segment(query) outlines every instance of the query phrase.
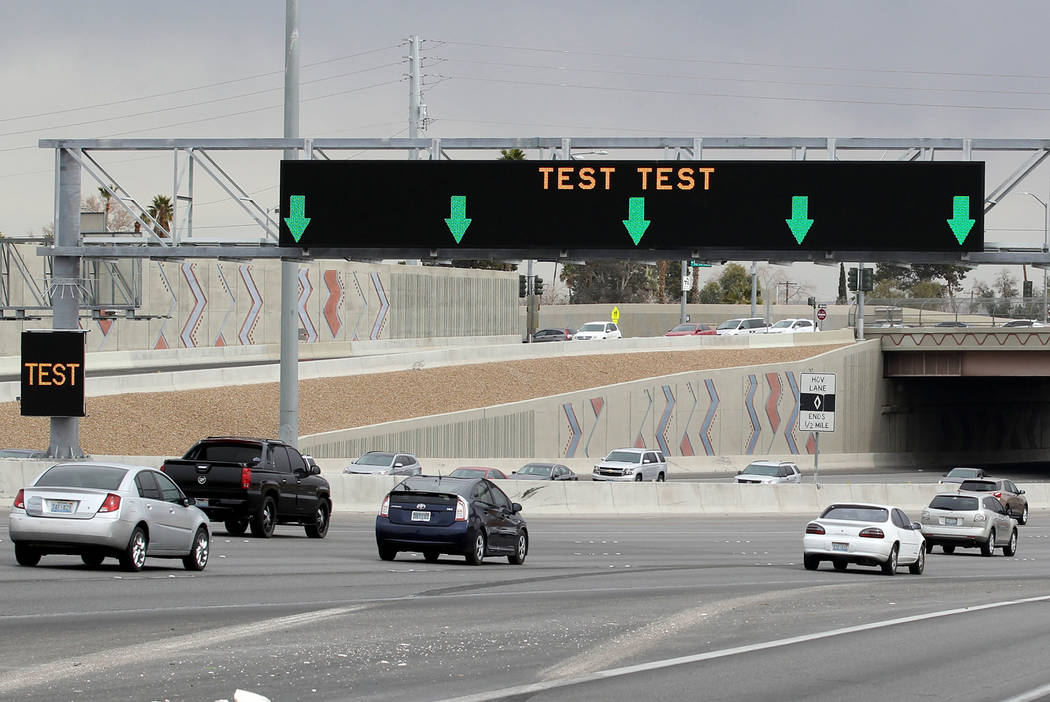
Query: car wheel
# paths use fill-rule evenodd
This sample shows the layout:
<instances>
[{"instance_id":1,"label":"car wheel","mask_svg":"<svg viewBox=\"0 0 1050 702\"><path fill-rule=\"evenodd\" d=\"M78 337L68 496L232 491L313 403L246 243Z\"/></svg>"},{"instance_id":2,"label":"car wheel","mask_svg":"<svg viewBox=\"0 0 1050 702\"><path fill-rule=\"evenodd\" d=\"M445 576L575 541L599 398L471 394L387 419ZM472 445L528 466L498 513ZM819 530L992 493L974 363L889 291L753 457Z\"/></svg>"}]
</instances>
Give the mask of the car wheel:
<instances>
[{"instance_id":1,"label":"car wheel","mask_svg":"<svg viewBox=\"0 0 1050 702\"><path fill-rule=\"evenodd\" d=\"M135 572L140 571L144 564L148 547L148 539L144 530L141 526L137 526L133 531L126 548L119 558L121 568L126 571Z\"/></svg>"},{"instance_id":2,"label":"car wheel","mask_svg":"<svg viewBox=\"0 0 1050 702\"><path fill-rule=\"evenodd\" d=\"M656 482L665 482L665 475L663 472L659 472L656 478Z\"/></svg>"},{"instance_id":3,"label":"car wheel","mask_svg":"<svg viewBox=\"0 0 1050 702\"><path fill-rule=\"evenodd\" d=\"M909 566L909 571L911 574L920 575L924 572L925 562L925 557L927 550L924 545L919 550L917 558L915 562Z\"/></svg>"},{"instance_id":4,"label":"car wheel","mask_svg":"<svg viewBox=\"0 0 1050 702\"><path fill-rule=\"evenodd\" d=\"M485 555L486 546L484 534L480 531L476 535L470 552L466 555L467 562L472 565L480 565Z\"/></svg>"},{"instance_id":5,"label":"car wheel","mask_svg":"<svg viewBox=\"0 0 1050 702\"><path fill-rule=\"evenodd\" d=\"M1018 534L1015 528L1011 534L1010 540L1007 545L1003 547L1004 556L1008 557L1012 557L1016 554L1018 539Z\"/></svg>"},{"instance_id":6,"label":"car wheel","mask_svg":"<svg viewBox=\"0 0 1050 702\"><path fill-rule=\"evenodd\" d=\"M894 544L891 549L889 556L883 564L881 568L884 575L894 576L896 573L898 562L898 545Z\"/></svg>"},{"instance_id":7,"label":"car wheel","mask_svg":"<svg viewBox=\"0 0 1050 702\"><path fill-rule=\"evenodd\" d=\"M1018 521L1021 526L1027 524L1029 516L1029 508L1027 504L1026 504L1020 517Z\"/></svg>"},{"instance_id":8,"label":"car wheel","mask_svg":"<svg viewBox=\"0 0 1050 702\"><path fill-rule=\"evenodd\" d=\"M840 560L834 560L833 563L834 568L839 571L843 571L846 570L848 565L846 561Z\"/></svg>"},{"instance_id":9,"label":"car wheel","mask_svg":"<svg viewBox=\"0 0 1050 702\"><path fill-rule=\"evenodd\" d=\"M642 473L637 473L635 477L635 482L642 482L643 478L643 477Z\"/></svg>"},{"instance_id":10,"label":"car wheel","mask_svg":"<svg viewBox=\"0 0 1050 702\"><path fill-rule=\"evenodd\" d=\"M251 532L254 537L265 538L270 538L274 531L276 520L274 500L270 497L265 497L257 512L252 518L250 522L250 526Z\"/></svg>"},{"instance_id":11,"label":"car wheel","mask_svg":"<svg viewBox=\"0 0 1050 702\"><path fill-rule=\"evenodd\" d=\"M326 536L329 526L329 511L327 503L320 501L318 505L313 523L305 525L305 530L308 537L318 539L322 539Z\"/></svg>"},{"instance_id":12,"label":"car wheel","mask_svg":"<svg viewBox=\"0 0 1050 702\"><path fill-rule=\"evenodd\" d=\"M953 545L944 545L943 544L942 549L945 554L953 554L955 551L955 546Z\"/></svg>"},{"instance_id":13,"label":"car wheel","mask_svg":"<svg viewBox=\"0 0 1050 702\"><path fill-rule=\"evenodd\" d=\"M519 534L514 554L509 556L508 557L508 562L513 565L519 565L523 564L527 555L528 547L528 541L525 533Z\"/></svg>"},{"instance_id":14,"label":"car wheel","mask_svg":"<svg viewBox=\"0 0 1050 702\"><path fill-rule=\"evenodd\" d=\"M224 522L224 527L227 533L231 535L238 536L244 533L248 526L248 520L242 519L229 519Z\"/></svg>"},{"instance_id":15,"label":"car wheel","mask_svg":"<svg viewBox=\"0 0 1050 702\"><path fill-rule=\"evenodd\" d=\"M804 568L808 570L815 570L819 567L820 561L817 557L809 555L804 555L803 562Z\"/></svg>"},{"instance_id":16,"label":"car wheel","mask_svg":"<svg viewBox=\"0 0 1050 702\"><path fill-rule=\"evenodd\" d=\"M96 552L89 552L81 554L81 561L87 566L92 568L96 568L101 565L105 557L102 553Z\"/></svg>"},{"instance_id":17,"label":"car wheel","mask_svg":"<svg viewBox=\"0 0 1050 702\"><path fill-rule=\"evenodd\" d=\"M16 543L15 550L16 561L22 566L34 566L38 564L41 558L40 552L31 547Z\"/></svg>"},{"instance_id":18,"label":"car wheel","mask_svg":"<svg viewBox=\"0 0 1050 702\"><path fill-rule=\"evenodd\" d=\"M986 542L985 542L980 545L982 556L989 557L993 556L995 547L995 530L994 528L990 530L989 536Z\"/></svg>"},{"instance_id":19,"label":"car wheel","mask_svg":"<svg viewBox=\"0 0 1050 702\"><path fill-rule=\"evenodd\" d=\"M394 560L398 552L397 550L383 545L378 545L378 553L381 560L386 561L390 561Z\"/></svg>"},{"instance_id":20,"label":"car wheel","mask_svg":"<svg viewBox=\"0 0 1050 702\"><path fill-rule=\"evenodd\" d=\"M207 529L203 526L198 528L194 537L192 547L190 553L182 559L183 563L185 569L191 571L202 571L207 564L210 551L210 537Z\"/></svg>"},{"instance_id":21,"label":"car wheel","mask_svg":"<svg viewBox=\"0 0 1050 702\"><path fill-rule=\"evenodd\" d=\"M440 554L435 551L428 551L423 551L424 559L430 563L434 563L438 561Z\"/></svg>"}]
</instances>

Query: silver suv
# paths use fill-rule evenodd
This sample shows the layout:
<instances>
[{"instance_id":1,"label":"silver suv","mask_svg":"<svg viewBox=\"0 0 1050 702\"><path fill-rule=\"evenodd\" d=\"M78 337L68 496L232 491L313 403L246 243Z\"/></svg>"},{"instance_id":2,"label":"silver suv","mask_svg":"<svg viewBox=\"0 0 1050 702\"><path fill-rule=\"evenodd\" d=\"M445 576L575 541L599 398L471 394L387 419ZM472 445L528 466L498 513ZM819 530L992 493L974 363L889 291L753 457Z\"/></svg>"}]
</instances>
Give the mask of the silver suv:
<instances>
[{"instance_id":1,"label":"silver suv","mask_svg":"<svg viewBox=\"0 0 1050 702\"><path fill-rule=\"evenodd\" d=\"M740 483L760 483L765 484L788 483L801 483L801 472L795 463L784 461L761 460L753 462L736 475L735 482Z\"/></svg>"},{"instance_id":2,"label":"silver suv","mask_svg":"<svg viewBox=\"0 0 1050 702\"><path fill-rule=\"evenodd\" d=\"M611 451L608 456L594 467L592 474L592 480L599 481L617 481L621 482L651 480L662 483L666 478L667 472L666 460L661 451L649 449L623 448Z\"/></svg>"},{"instance_id":3,"label":"silver suv","mask_svg":"<svg viewBox=\"0 0 1050 702\"><path fill-rule=\"evenodd\" d=\"M758 333L764 333L768 328L766 321L762 318L736 318L722 322L716 329L716 334L721 336L726 335L742 335Z\"/></svg>"},{"instance_id":4,"label":"silver suv","mask_svg":"<svg viewBox=\"0 0 1050 702\"><path fill-rule=\"evenodd\" d=\"M996 498L989 494L961 493L945 493L936 495L921 516L921 530L926 541L926 549L929 553L935 545L940 545L945 553L952 554L956 547L971 548L980 547L983 556L992 556L995 548L1001 547L1005 556L1012 557L1016 553L1018 538L1017 521L1010 516L1005 506Z\"/></svg>"}]
</instances>

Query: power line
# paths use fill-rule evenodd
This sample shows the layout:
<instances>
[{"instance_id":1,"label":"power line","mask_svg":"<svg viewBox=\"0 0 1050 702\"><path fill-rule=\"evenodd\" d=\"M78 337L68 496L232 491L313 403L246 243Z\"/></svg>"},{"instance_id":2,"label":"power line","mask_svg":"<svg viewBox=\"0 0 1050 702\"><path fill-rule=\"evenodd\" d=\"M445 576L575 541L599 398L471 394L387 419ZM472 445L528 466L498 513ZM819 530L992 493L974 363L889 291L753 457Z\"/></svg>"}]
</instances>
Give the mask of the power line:
<instances>
[{"instance_id":1,"label":"power line","mask_svg":"<svg viewBox=\"0 0 1050 702\"><path fill-rule=\"evenodd\" d=\"M567 55L579 55L606 58L621 58L670 62L697 63L768 68L783 68L805 70L838 71L853 71L857 72L964 77L993 78L1050 79L1050 75L1026 74L969 73L961 72L908 70L904 69L852 67L841 68L823 65L783 64L690 58L653 56L532 47L483 43L442 40L441 44L526 51Z\"/></svg>"},{"instance_id":2,"label":"power line","mask_svg":"<svg viewBox=\"0 0 1050 702\"><path fill-rule=\"evenodd\" d=\"M450 75L449 78L464 80L543 87L550 87L619 92L704 97L712 97L776 101L868 105L962 109L1049 112L1050 107L1002 106L967 105L934 103L925 103L848 99L840 98L806 98L790 96L769 96L693 91L679 91L649 88L631 88L564 83L555 83L470 76Z\"/></svg>"},{"instance_id":3,"label":"power line","mask_svg":"<svg viewBox=\"0 0 1050 702\"><path fill-rule=\"evenodd\" d=\"M597 69L490 61L478 61L462 59L443 59L447 62L494 66L576 72L653 78L704 80L741 83L751 83L790 86L823 87L894 90L922 92L935 92L1047 96L1047 90L1002 90L903 86L897 85L857 84L824 82L786 81L695 75L625 71L606 69Z\"/></svg>"},{"instance_id":4,"label":"power line","mask_svg":"<svg viewBox=\"0 0 1050 702\"><path fill-rule=\"evenodd\" d=\"M0 123L10 121L36 118L78 111L148 100L155 98L181 94L266 77L283 74L283 70L263 73L180 89L131 98L126 98L113 101L78 107L67 108L40 113L15 117L0 118ZM312 67L345 60L400 47L404 44L397 44L383 47L334 58L302 65L305 68Z\"/></svg>"}]
</instances>

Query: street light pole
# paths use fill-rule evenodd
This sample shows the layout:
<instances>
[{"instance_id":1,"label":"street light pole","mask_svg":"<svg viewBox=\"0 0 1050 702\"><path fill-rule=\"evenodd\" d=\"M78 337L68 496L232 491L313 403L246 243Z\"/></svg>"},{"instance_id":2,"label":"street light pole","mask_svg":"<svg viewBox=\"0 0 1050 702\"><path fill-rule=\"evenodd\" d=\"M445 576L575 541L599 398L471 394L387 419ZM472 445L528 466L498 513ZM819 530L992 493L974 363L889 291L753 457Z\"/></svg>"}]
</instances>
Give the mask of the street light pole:
<instances>
[{"instance_id":1,"label":"street light pole","mask_svg":"<svg viewBox=\"0 0 1050 702\"><path fill-rule=\"evenodd\" d=\"M1048 203L1032 192L1026 191L1023 193L1032 197L1044 207L1044 231L1043 252L1048 253L1048 235L1050 235L1050 207L1048 207ZM1048 312L1047 269L1044 263L1043 270L1043 274L1044 302L1042 308L1042 322L1046 324L1048 317Z\"/></svg>"}]
</instances>

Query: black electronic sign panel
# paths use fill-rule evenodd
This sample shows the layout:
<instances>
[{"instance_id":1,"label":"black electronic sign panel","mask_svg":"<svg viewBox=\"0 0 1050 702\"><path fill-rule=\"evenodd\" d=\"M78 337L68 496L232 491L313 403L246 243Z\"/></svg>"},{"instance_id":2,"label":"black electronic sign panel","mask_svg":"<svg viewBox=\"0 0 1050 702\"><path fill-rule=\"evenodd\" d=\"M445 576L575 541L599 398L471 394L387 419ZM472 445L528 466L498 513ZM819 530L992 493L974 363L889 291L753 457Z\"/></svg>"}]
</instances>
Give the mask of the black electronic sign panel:
<instances>
[{"instance_id":1,"label":"black electronic sign panel","mask_svg":"<svg viewBox=\"0 0 1050 702\"><path fill-rule=\"evenodd\" d=\"M85 416L84 366L85 356L85 332L81 330L42 330L23 331L21 342L21 414L25 416Z\"/></svg>"},{"instance_id":2,"label":"black electronic sign panel","mask_svg":"<svg viewBox=\"0 0 1050 702\"><path fill-rule=\"evenodd\" d=\"M608 161L281 161L281 246L332 249L466 249L621 250L750 249L765 251L850 251L967 252L984 250L984 162Z\"/></svg>"}]
</instances>

